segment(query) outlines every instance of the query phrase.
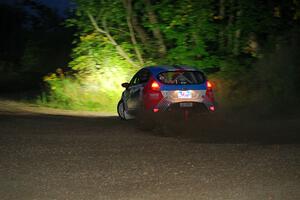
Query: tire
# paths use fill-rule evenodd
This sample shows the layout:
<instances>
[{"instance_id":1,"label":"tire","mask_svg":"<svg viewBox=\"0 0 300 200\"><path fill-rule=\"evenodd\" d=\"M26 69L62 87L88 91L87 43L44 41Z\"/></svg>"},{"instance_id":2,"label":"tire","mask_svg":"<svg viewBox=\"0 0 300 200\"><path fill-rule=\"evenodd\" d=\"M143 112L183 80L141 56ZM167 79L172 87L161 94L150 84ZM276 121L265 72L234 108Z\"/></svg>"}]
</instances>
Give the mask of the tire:
<instances>
[{"instance_id":1,"label":"tire","mask_svg":"<svg viewBox=\"0 0 300 200\"><path fill-rule=\"evenodd\" d=\"M120 100L117 106L117 108L118 116L121 118L119 119L126 120L125 108L124 103L122 100Z\"/></svg>"}]
</instances>

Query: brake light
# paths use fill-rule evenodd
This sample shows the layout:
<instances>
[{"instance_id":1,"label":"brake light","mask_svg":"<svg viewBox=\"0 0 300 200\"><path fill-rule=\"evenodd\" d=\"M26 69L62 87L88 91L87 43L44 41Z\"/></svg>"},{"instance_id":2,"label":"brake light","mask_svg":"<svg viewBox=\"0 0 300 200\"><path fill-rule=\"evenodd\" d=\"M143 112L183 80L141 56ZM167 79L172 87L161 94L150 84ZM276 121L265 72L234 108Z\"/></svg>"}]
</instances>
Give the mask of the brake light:
<instances>
[{"instance_id":1,"label":"brake light","mask_svg":"<svg viewBox=\"0 0 300 200\"><path fill-rule=\"evenodd\" d=\"M160 89L160 88L159 84L155 81L153 82L152 82L151 86L151 90L155 91L159 91Z\"/></svg>"},{"instance_id":2,"label":"brake light","mask_svg":"<svg viewBox=\"0 0 300 200\"><path fill-rule=\"evenodd\" d=\"M215 107L213 106L209 106L209 110L213 112L215 111Z\"/></svg>"},{"instance_id":3,"label":"brake light","mask_svg":"<svg viewBox=\"0 0 300 200\"><path fill-rule=\"evenodd\" d=\"M207 81L207 89L212 89L212 83L209 81Z\"/></svg>"},{"instance_id":4,"label":"brake light","mask_svg":"<svg viewBox=\"0 0 300 200\"><path fill-rule=\"evenodd\" d=\"M150 110L154 112L154 113L159 112L159 110L158 105L161 100L163 97L161 90L162 89L160 84L155 79L151 77L148 83L145 87L143 93L143 99L146 110Z\"/></svg>"},{"instance_id":5,"label":"brake light","mask_svg":"<svg viewBox=\"0 0 300 200\"><path fill-rule=\"evenodd\" d=\"M210 102L214 102L214 97L212 87L213 89L213 86L211 82L209 81L207 81L206 86L207 84L206 95ZM215 111L213 109L215 108L210 108L211 111Z\"/></svg>"},{"instance_id":6,"label":"brake light","mask_svg":"<svg viewBox=\"0 0 300 200\"><path fill-rule=\"evenodd\" d=\"M154 108L153 111L155 113L159 112L159 109L158 108Z\"/></svg>"}]
</instances>

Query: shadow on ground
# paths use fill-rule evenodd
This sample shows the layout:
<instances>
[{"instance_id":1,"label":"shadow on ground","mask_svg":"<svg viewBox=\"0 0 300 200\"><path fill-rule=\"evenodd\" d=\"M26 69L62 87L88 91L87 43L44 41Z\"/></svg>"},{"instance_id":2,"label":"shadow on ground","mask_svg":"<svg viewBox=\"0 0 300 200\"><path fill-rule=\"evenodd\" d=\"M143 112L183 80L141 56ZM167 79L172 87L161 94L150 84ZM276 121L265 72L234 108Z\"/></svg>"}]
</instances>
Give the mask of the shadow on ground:
<instances>
[{"instance_id":1,"label":"shadow on ground","mask_svg":"<svg viewBox=\"0 0 300 200\"><path fill-rule=\"evenodd\" d=\"M171 117L158 120L160 121L153 131L147 133L168 137L174 137L182 139L186 139L192 142L201 143L231 144L266 144L264 145L273 144L300 144L300 119L270 119L236 118L232 118L222 115L218 115L214 116L208 116L190 119L189 120L179 119L175 119Z\"/></svg>"},{"instance_id":2,"label":"shadow on ground","mask_svg":"<svg viewBox=\"0 0 300 200\"><path fill-rule=\"evenodd\" d=\"M201 118L193 119L188 121L169 118L167 119L161 119L159 124L155 126L154 130L148 131L141 130L136 120L125 121L121 120L116 116L71 116L47 114L39 114L27 112L16 112L2 111L0 114L0 132L20 134L31 133L33 129L35 134L43 134L48 132L42 130L52 130L51 133L58 131L68 134L92 134L94 135L101 134L106 131L113 131L122 134L142 134L158 137L168 137L185 140L198 143L231 144L300 144L300 120L296 119L282 120L284 119L261 120L229 119L225 117Z\"/></svg>"}]
</instances>

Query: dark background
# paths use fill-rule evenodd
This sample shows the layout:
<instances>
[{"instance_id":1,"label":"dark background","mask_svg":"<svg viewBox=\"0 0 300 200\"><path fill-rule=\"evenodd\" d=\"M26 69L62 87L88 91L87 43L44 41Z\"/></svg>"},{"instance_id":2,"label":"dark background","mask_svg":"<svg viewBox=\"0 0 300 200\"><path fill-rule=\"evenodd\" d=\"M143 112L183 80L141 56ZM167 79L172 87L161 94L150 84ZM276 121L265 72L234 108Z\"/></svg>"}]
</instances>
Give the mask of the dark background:
<instances>
[{"instance_id":1,"label":"dark background","mask_svg":"<svg viewBox=\"0 0 300 200\"><path fill-rule=\"evenodd\" d=\"M70 57L74 32L74 30L65 27L64 22L65 18L69 15L68 11L70 4L66 1L2 1L0 3L0 78L0 92L6 93L11 92L19 92L29 90L37 90L41 89L43 76L59 67L67 67Z\"/></svg>"}]
</instances>

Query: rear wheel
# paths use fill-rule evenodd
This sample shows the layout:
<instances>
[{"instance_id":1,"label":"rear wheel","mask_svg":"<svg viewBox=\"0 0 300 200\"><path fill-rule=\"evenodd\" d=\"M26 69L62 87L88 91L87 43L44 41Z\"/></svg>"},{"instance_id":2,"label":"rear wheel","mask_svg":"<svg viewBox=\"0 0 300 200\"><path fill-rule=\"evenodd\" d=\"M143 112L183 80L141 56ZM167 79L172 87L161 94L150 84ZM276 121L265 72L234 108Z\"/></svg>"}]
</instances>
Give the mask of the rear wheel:
<instances>
[{"instance_id":1,"label":"rear wheel","mask_svg":"<svg viewBox=\"0 0 300 200\"><path fill-rule=\"evenodd\" d=\"M124 102L121 100L120 100L117 106L117 111L119 116L122 120L126 120L127 118L126 119L125 107Z\"/></svg>"}]
</instances>

